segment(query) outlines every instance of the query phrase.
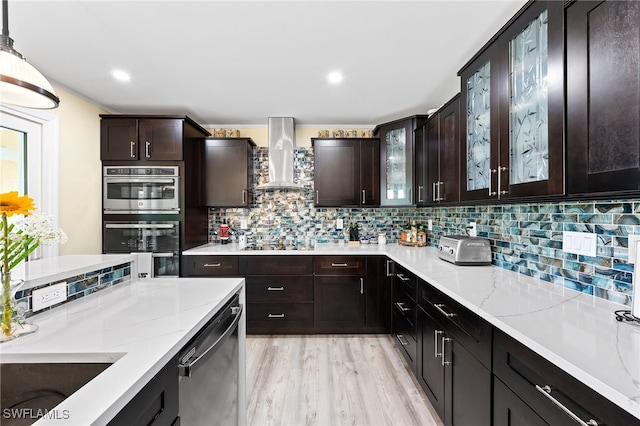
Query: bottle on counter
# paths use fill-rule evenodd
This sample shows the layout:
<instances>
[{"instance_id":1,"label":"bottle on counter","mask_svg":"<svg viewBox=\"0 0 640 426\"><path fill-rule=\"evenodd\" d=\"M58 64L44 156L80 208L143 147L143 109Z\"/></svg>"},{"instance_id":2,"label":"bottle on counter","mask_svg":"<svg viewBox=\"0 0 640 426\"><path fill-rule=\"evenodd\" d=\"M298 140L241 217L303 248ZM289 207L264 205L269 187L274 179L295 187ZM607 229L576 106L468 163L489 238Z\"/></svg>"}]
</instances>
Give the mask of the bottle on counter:
<instances>
[{"instance_id":1,"label":"bottle on counter","mask_svg":"<svg viewBox=\"0 0 640 426\"><path fill-rule=\"evenodd\" d=\"M227 224L226 219L223 219L223 221L221 225L220 223L219 230L219 237L222 245L223 244L227 244L229 241L229 225Z\"/></svg>"},{"instance_id":2,"label":"bottle on counter","mask_svg":"<svg viewBox=\"0 0 640 426\"><path fill-rule=\"evenodd\" d=\"M411 240L409 240L413 243L416 243L417 241L417 234L418 230L416 221L414 220L411 225L410 232Z\"/></svg>"},{"instance_id":3,"label":"bottle on counter","mask_svg":"<svg viewBox=\"0 0 640 426\"><path fill-rule=\"evenodd\" d=\"M385 245L386 243L386 237L385 233L381 232L379 233L378 234L378 245Z\"/></svg>"}]
</instances>

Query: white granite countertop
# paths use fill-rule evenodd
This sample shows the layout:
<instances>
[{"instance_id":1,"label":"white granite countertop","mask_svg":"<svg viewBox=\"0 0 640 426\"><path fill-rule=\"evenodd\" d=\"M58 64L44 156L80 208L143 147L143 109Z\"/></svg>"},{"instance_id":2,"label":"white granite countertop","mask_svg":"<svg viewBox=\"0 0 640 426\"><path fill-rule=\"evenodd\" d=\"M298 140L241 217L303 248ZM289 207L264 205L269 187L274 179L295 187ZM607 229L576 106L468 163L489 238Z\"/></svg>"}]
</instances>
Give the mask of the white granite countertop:
<instances>
[{"instance_id":1,"label":"white granite countertop","mask_svg":"<svg viewBox=\"0 0 640 426\"><path fill-rule=\"evenodd\" d=\"M616 321L614 311L627 307L494 266L458 266L439 260L436 249L427 247L406 247L395 244L354 246L333 244L319 244L312 250L240 250L236 244L222 245L207 244L184 252L185 255L386 255L438 289L601 394L636 417L640 418L640 325Z\"/></svg>"},{"instance_id":2,"label":"white granite countertop","mask_svg":"<svg viewBox=\"0 0 640 426\"><path fill-rule=\"evenodd\" d=\"M83 360L89 362L115 362L111 366L54 408L57 413L68 413L68 419L39 419L36 425L51 425L80 426L105 424L127 404L155 375L235 293L244 287L244 278L215 279L211 278L163 278L142 280L117 285L34 316L31 320L40 327L36 333L0 345L0 356L3 362L11 362ZM116 264L123 260L114 258L105 260ZM97 257L93 257L93 268Z\"/></svg>"}]
</instances>

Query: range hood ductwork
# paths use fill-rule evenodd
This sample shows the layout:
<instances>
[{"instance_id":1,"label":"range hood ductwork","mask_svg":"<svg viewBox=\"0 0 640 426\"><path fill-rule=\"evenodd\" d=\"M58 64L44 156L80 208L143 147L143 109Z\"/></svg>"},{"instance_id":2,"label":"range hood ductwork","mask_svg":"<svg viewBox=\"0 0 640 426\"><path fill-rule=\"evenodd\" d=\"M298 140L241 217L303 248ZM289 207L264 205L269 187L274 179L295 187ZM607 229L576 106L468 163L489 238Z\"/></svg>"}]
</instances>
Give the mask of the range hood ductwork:
<instances>
[{"instance_id":1,"label":"range hood ductwork","mask_svg":"<svg viewBox=\"0 0 640 426\"><path fill-rule=\"evenodd\" d=\"M277 190L281 189L292 190L302 190L307 189L302 185L294 183L294 161L295 139L295 129L294 118L290 117L268 117L268 170L269 182L256 187L255 190Z\"/></svg>"}]
</instances>

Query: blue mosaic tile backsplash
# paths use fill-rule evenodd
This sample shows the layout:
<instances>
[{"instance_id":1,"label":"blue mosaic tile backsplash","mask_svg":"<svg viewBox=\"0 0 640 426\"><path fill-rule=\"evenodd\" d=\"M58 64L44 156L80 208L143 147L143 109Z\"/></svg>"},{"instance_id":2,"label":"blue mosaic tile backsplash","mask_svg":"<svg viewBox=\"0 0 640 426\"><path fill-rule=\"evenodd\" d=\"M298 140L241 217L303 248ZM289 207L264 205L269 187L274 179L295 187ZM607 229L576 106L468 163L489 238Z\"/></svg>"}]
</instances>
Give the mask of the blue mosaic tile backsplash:
<instances>
[{"instance_id":1,"label":"blue mosaic tile backsplash","mask_svg":"<svg viewBox=\"0 0 640 426\"><path fill-rule=\"evenodd\" d=\"M15 296L17 304L24 312L26 317L41 313L61 305L96 292L130 280L131 278L131 263L127 262L122 264L88 272L23 290L18 291ZM59 304L41 310L34 313L32 310L32 291L50 286L62 282L67 282L67 300Z\"/></svg>"},{"instance_id":2,"label":"blue mosaic tile backsplash","mask_svg":"<svg viewBox=\"0 0 640 426\"><path fill-rule=\"evenodd\" d=\"M209 209L210 241L215 242L218 225L226 218L233 231L240 231L240 221L246 220L249 228L244 231L249 243L275 245L281 237L287 246L309 247L318 242L338 242L349 238L345 231L350 224L359 224L360 234L373 236L384 231L389 242L396 242L403 227L415 220L426 228L429 218L433 224L433 231L427 231L428 245L436 247L440 236L448 234L463 234L469 221L477 222L478 236L489 239L492 245L493 263L498 266L625 305L631 305L633 266L628 261L628 234L640 234L640 200L606 200L571 202L416 208L315 208L313 204L313 154L311 148L297 148L295 154L295 180L307 187L306 191L271 191L256 194L255 207L240 209ZM591 257L567 253L562 250L562 231L592 232L597 234L597 257ZM254 183L266 182L268 164L266 148L258 148L254 158ZM335 223L338 218L343 218L345 230L336 230Z\"/></svg>"}]
</instances>

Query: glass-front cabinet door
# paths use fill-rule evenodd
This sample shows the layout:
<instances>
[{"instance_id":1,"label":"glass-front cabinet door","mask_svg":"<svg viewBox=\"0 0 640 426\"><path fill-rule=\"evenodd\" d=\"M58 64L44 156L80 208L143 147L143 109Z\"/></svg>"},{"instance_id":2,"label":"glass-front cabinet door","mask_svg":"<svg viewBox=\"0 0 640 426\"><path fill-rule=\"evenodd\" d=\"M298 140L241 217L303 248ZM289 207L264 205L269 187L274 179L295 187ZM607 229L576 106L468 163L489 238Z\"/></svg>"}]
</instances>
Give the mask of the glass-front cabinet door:
<instances>
[{"instance_id":1,"label":"glass-front cabinet door","mask_svg":"<svg viewBox=\"0 0 640 426\"><path fill-rule=\"evenodd\" d=\"M561 2L534 2L502 36L501 51L508 54L506 74L508 80L507 93L502 94L501 105L508 105L508 122L501 124L501 140L508 141L508 148L502 150L499 198L564 194L563 123L564 112L563 101L563 27L562 23L563 9Z\"/></svg>"},{"instance_id":2,"label":"glass-front cabinet door","mask_svg":"<svg viewBox=\"0 0 640 426\"><path fill-rule=\"evenodd\" d=\"M377 126L374 130L374 134L380 138L380 192L381 206L416 205L415 188L414 183L415 179L414 172L415 130L418 125L422 125L427 120L427 115L418 115Z\"/></svg>"},{"instance_id":3,"label":"glass-front cabinet door","mask_svg":"<svg viewBox=\"0 0 640 426\"><path fill-rule=\"evenodd\" d=\"M563 95L563 2L532 2L510 25L460 71L462 87L461 106L466 109L461 121L462 143L461 200L499 199L564 194L564 141L563 134L564 118Z\"/></svg>"}]
</instances>

